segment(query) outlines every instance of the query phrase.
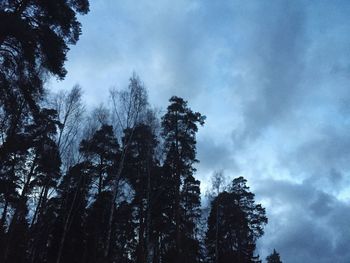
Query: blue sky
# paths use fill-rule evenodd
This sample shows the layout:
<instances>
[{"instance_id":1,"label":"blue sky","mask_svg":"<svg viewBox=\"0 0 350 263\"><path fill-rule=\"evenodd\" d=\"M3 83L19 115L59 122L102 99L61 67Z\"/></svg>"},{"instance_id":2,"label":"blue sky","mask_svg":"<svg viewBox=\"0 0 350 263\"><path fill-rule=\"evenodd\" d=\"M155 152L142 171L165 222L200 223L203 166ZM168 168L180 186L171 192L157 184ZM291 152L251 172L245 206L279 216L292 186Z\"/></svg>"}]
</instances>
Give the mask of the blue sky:
<instances>
[{"instance_id":1,"label":"blue sky","mask_svg":"<svg viewBox=\"0 0 350 263\"><path fill-rule=\"evenodd\" d=\"M350 1L273 1L191 0L163 1L130 0L126 1L106 0L91 1L91 12L82 18L83 33L77 45L71 48L66 65L68 73L64 81L51 80L48 86L54 89L69 89L78 82L84 90L84 98L90 108L106 102L110 87L125 87L133 71L138 74L148 89L151 103L165 109L169 98L173 95L184 97L192 108L207 116L207 120L198 137L198 157L201 162L198 166L197 177L201 179L204 188L214 170L223 169L228 177L245 176L258 199L266 207L269 220L265 235L259 242L259 252L263 258L276 247L285 263L303 263L350 262L350 222L350 105L350 25L349 21Z\"/></svg>"}]
</instances>

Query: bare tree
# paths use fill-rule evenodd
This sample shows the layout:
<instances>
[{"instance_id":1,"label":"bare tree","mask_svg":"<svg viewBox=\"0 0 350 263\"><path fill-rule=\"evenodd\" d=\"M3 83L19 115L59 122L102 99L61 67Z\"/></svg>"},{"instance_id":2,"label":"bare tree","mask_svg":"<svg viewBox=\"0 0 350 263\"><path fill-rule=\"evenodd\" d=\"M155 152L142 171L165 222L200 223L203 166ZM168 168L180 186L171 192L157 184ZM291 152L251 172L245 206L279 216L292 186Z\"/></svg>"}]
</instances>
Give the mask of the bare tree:
<instances>
[{"instance_id":1,"label":"bare tree","mask_svg":"<svg viewBox=\"0 0 350 263\"><path fill-rule=\"evenodd\" d=\"M57 144L59 148L62 161L62 165L63 171L67 171L68 167L72 166L77 160L79 134L81 130L81 126L84 116L84 112L85 108L82 102L82 92L80 86L75 85L70 92L66 92L62 91L54 95L51 103L52 103L53 108L57 110L58 115L58 119L61 124L58 129Z\"/></svg>"},{"instance_id":2,"label":"bare tree","mask_svg":"<svg viewBox=\"0 0 350 263\"><path fill-rule=\"evenodd\" d=\"M224 190L226 183L226 178L222 170L218 171L215 171L213 175L212 174L211 182L212 186L211 193L208 195L211 195L211 199L212 199L218 196ZM219 246L218 242L219 238L219 233L220 209L220 205L219 203L216 207L216 222L215 243L215 262L218 263L219 261Z\"/></svg>"},{"instance_id":3,"label":"bare tree","mask_svg":"<svg viewBox=\"0 0 350 263\"><path fill-rule=\"evenodd\" d=\"M118 165L113 178L111 190L111 198L110 211L108 221L104 250L104 258L108 257L110 246L112 224L114 213L115 203L118 192L119 184L124 165L124 160L136 126L141 123L144 118L148 104L147 99L147 93L143 85L134 73L130 80L129 86L126 90L118 91L114 89L110 91L110 95L112 102L112 113L116 122L115 128L116 126L121 132L127 129L131 130L131 134L126 142L124 141Z\"/></svg>"}]
</instances>

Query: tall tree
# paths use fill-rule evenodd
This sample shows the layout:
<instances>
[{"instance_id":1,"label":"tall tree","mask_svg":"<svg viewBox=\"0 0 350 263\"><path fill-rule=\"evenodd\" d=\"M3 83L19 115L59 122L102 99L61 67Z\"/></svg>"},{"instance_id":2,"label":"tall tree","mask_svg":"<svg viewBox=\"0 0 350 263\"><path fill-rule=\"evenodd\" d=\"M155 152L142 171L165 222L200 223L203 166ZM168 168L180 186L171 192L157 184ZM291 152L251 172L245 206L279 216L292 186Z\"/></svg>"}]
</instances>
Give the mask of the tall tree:
<instances>
[{"instance_id":1,"label":"tall tree","mask_svg":"<svg viewBox=\"0 0 350 263\"><path fill-rule=\"evenodd\" d=\"M12 169L13 175L9 178L21 191L14 206L14 212L8 229L7 238L7 244L4 251L4 260L12 260L9 255L14 247L11 248L12 240L17 238L16 230L19 227L23 228L25 224L28 211L27 203L35 188L40 189L40 200L35 204L34 202L35 211L34 216L40 215L44 208L48 197L49 189L56 186L60 173L60 159L58 149L54 139L56 132L56 127L58 123L56 119L56 111L47 109L42 109L38 118L36 118L34 123L27 124L25 128L25 133L21 134L21 138L25 141L23 146L26 150L21 157L23 161L21 170Z\"/></svg>"},{"instance_id":2,"label":"tall tree","mask_svg":"<svg viewBox=\"0 0 350 263\"><path fill-rule=\"evenodd\" d=\"M212 175L211 182L212 187L210 191L210 192L207 193L207 197L208 195L210 201L213 201L214 198L218 197L220 193L224 190L225 186L226 177L224 175L223 171L217 171ZM219 204L215 206L215 235L214 239L215 253L215 261L213 262L218 263L219 261L219 235L220 215L220 206Z\"/></svg>"},{"instance_id":3,"label":"tall tree","mask_svg":"<svg viewBox=\"0 0 350 263\"><path fill-rule=\"evenodd\" d=\"M212 201L210 214L208 220L208 229L206 235L206 241L208 257L209 262L229 263L233 261L239 263L257 262L258 257L254 256L256 241L263 233L263 227L267 222L267 218L265 214L265 209L259 204L255 204L254 194L249 191L249 187L246 185L246 181L242 176L233 180L232 184L228 187L227 191L222 192Z\"/></svg>"},{"instance_id":4,"label":"tall tree","mask_svg":"<svg viewBox=\"0 0 350 263\"><path fill-rule=\"evenodd\" d=\"M24 115L29 115L35 118L40 108L39 103L43 96L43 82L48 74L63 79L66 73L64 66L68 49L68 44L75 44L78 40L81 30L81 26L77 19L77 14L86 14L89 10L89 4L88 0L39 1L27 0L15 1L5 0L0 2L0 101L9 119L9 124L6 133L6 139L0 148L0 159L13 142L15 134L21 122Z\"/></svg>"},{"instance_id":5,"label":"tall tree","mask_svg":"<svg viewBox=\"0 0 350 263\"><path fill-rule=\"evenodd\" d=\"M135 206L135 217L137 224L138 240L136 256L136 262L146 262L148 251L147 246L150 241L150 237L152 229L150 215L152 207L151 204L151 195L153 182L151 176L157 163L157 161L154 156L154 152L157 145L157 141L150 126L143 124L139 124L135 129L132 135L132 130L126 130L125 133L124 141L129 141L129 136L133 135L130 141L129 151L126 156L126 161L125 172L127 180L129 181L135 192L132 204Z\"/></svg>"},{"instance_id":6,"label":"tall tree","mask_svg":"<svg viewBox=\"0 0 350 263\"><path fill-rule=\"evenodd\" d=\"M51 95L50 105L52 108L57 110L58 118L59 122L61 123L58 128L58 132L56 141L59 148L62 162L62 169L63 173L67 172L70 167L75 165L78 161L78 151L79 147L80 137L82 137L82 132L81 125L84 120L84 110L85 108L82 101L82 94L81 87L75 85L69 92L61 91L59 93Z\"/></svg>"},{"instance_id":7,"label":"tall tree","mask_svg":"<svg viewBox=\"0 0 350 263\"><path fill-rule=\"evenodd\" d=\"M124 167L125 158L135 129L142 119L143 115L146 111L148 104L146 90L138 77L134 74L130 79L129 86L124 90L121 91L111 90L111 97L113 104L113 108L114 118L117 124L116 126L122 131L127 130L131 130L128 140L124 140L121 151L121 156L119 160L117 160L116 168L113 172L111 186L111 193L110 212L108 217L107 230L104 248L104 258L107 259L110 251L113 218L115 209L115 202L118 192L119 184Z\"/></svg>"},{"instance_id":8,"label":"tall tree","mask_svg":"<svg viewBox=\"0 0 350 263\"><path fill-rule=\"evenodd\" d=\"M89 162L84 161L72 167L71 168L63 179L58 189L58 195L56 199L58 204L54 214L54 226L52 226L52 231L49 235L48 262L81 262L82 256L83 255L86 241L84 228L86 217L86 210L90 196L89 193L92 185L91 166Z\"/></svg>"},{"instance_id":9,"label":"tall tree","mask_svg":"<svg viewBox=\"0 0 350 263\"><path fill-rule=\"evenodd\" d=\"M277 253L275 249L274 249L272 253L268 256L267 257L266 259L267 263L282 263L282 261L281 261L279 253Z\"/></svg>"},{"instance_id":10,"label":"tall tree","mask_svg":"<svg viewBox=\"0 0 350 263\"><path fill-rule=\"evenodd\" d=\"M60 163L57 147L47 128L52 124L51 117L54 113L50 110L41 108L44 94L43 84L47 76L54 76L62 79L66 73L64 66L69 44L76 44L82 29L77 19L77 14L87 14L89 7L88 0L37 1L29 0L5 0L0 2L0 109L1 121L0 128L1 132L0 151L0 180L3 184L0 195L0 200L5 202L1 220L1 232L6 231L3 226L7 224L7 213L9 205L13 205L14 212L8 227L5 247L1 260L14 262L10 255L13 251L15 256L20 257L19 262L25 260L27 251L25 237L19 240L22 248L18 249L18 242L14 239L28 232L28 224L26 216L28 212L27 201L34 188L41 189L40 198L35 210L34 218L43 211L44 205L47 199L48 190L56 185Z\"/></svg>"},{"instance_id":11,"label":"tall tree","mask_svg":"<svg viewBox=\"0 0 350 263\"><path fill-rule=\"evenodd\" d=\"M188 203L193 201L193 207L197 206L196 202L199 197L194 197L181 201L181 193L184 180L197 184L194 180L189 178L193 175L195 169L193 164L199 161L196 158L196 134L198 130L198 125L203 125L206 118L197 112L193 112L187 105L187 102L181 98L175 96L170 99L170 103L165 114L162 119L162 134L164 139L165 151L166 156L164 165L169 177L172 179L173 183L174 202L172 206L172 210L169 216L175 224L173 236L173 240L175 240L175 246L169 248L169 253L171 260L179 261L186 258L184 245L181 241L182 238L181 233L183 231L184 225L181 219L189 211L185 211L192 206ZM193 192L193 194L198 194L198 192Z\"/></svg>"},{"instance_id":12,"label":"tall tree","mask_svg":"<svg viewBox=\"0 0 350 263\"><path fill-rule=\"evenodd\" d=\"M86 159L90 162L93 169L93 174L95 179L95 183L93 184L97 186L97 195L101 194L101 193L109 183L114 162L119 158L119 145L117 139L114 134L113 127L109 125L102 125L102 127L94 133L91 139L86 140L82 140L80 147L80 151L84 154Z\"/></svg>"}]
</instances>

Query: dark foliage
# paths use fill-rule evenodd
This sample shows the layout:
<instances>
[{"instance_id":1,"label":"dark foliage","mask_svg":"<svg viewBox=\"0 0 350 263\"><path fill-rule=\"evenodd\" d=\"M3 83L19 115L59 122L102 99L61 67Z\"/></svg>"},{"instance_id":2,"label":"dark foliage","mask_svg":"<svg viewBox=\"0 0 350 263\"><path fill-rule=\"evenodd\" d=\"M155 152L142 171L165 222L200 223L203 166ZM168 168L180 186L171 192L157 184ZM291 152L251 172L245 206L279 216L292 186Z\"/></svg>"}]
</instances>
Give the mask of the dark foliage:
<instances>
[{"instance_id":1,"label":"dark foliage","mask_svg":"<svg viewBox=\"0 0 350 263\"><path fill-rule=\"evenodd\" d=\"M281 261L279 253L278 254L274 248L273 253L270 254L266 259L267 263L282 263L282 261Z\"/></svg>"}]
</instances>

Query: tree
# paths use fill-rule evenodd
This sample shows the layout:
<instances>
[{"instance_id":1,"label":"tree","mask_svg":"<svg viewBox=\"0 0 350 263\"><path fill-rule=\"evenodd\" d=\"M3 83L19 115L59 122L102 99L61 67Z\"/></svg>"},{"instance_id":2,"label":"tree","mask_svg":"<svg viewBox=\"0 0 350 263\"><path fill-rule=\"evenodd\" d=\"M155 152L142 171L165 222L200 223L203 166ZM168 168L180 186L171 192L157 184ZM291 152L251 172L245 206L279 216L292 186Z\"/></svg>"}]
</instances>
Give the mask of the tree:
<instances>
[{"instance_id":1,"label":"tree","mask_svg":"<svg viewBox=\"0 0 350 263\"><path fill-rule=\"evenodd\" d=\"M7 242L4 251L4 261L10 260L11 249L16 248L13 246L11 247L12 241L17 238L17 230L20 226L25 234L28 230L24 231L24 226L28 226L26 219L28 211L27 204L30 196L35 188L40 189L40 197L38 202L34 206L36 207L33 217L33 222L37 216L40 216L45 207L48 195L49 189L55 187L60 175L60 159L57 146L53 139L56 133L57 120L56 111L48 109L42 109L38 118L36 118L34 123L31 123L25 126L25 132L20 135L24 143L21 147L25 148L21 156L21 162L15 159L14 165L20 164L24 166L18 169L13 166L11 170L12 176L7 179L19 188L21 191L14 205L14 213L11 220L6 238Z\"/></svg>"},{"instance_id":2,"label":"tree","mask_svg":"<svg viewBox=\"0 0 350 263\"><path fill-rule=\"evenodd\" d=\"M70 168L67 174L63 179L58 189L58 193L57 200L58 206L53 215L56 218L53 221L52 231L49 235L50 240L46 243L50 244L48 254L48 262L80 262L84 251L85 233L84 228L86 217L86 208L88 204L89 197L92 181L91 170L91 166L89 162L84 161Z\"/></svg>"},{"instance_id":3,"label":"tree","mask_svg":"<svg viewBox=\"0 0 350 263\"><path fill-rule=\"evenodd\" d=\"M58 93L53 95L50 101L50 106L57 111L58 117L60 124L58 128L58 132L56 140L58 147L59 147L62 164L63 173L67 172L70 167L75 165L78 161L78 152L80 139L82 132L81 125L83 121L83 117L84 107L82 100L82 93L81 88L77 84L68 92L61 91Z\"/></svg>"},{"instance_id":4,"label":"tree","mask_svg":"<svg viewBox=\"0 0 350 263\"><path fill-rule=\"evenodd\" d=\"M119 145L117 139L114 134L113 127L109 125L102 125L102 127L94 133L91 139L86 140L82 140L80 147L80 152L82 152L93 168L93 177L96 178L97 192L99 196L106 186L110 186L111 174L114 162L119 158Z\"/></svg>"},{"instance_id":5,"label":"tree","mask_svg":"<svg viewBox=\"0 0 350 263\"><path fill-rule=\"evenodd\" d=\"M206 243L208 254L208 261L224 263L234 261L238 263L243 263L256 262L258 257L254 256L254 252L257 238L263 235L263 228L267 221L264 208L259 204L255 204L254 194L249 191L249 187L246 186L246 181L242 176L233 180L231 185L226 190L222 192L212 201L210 214L208 220L208 229L206 235Z\"/></svg>"},{"instance_id":6,"label":"tree","mask_svg":"<svg viewBox=\"0 0 350 263\"><path fill-rule=\"evenodd\" d=\"M134 74L130 79L129 85L127 89L119 92L112 90L111 93L111 97L113 104L113 113L119 128L123 131L126 130L131 130L130 135L127 141L124 140L121 151L121 156L117 163L115 171L113 171L111 187L111 194L110 211L107 226L107 230L104 248L104 258L107 259L110 249L112 225L115 208L115 202L118 192L119 183L124 166L125 157L127 153L135 128L141 122L143 115L146 111L148 105L147 96L147 92L137 76Z\"/></svg>"},{"instance_id":7,"label":"tree","mask_svg":"<svg viewBox=\"0 0 350 263\"><path fill-rule=\"evenodd\" d=\"M219 195L223 190L225 186L224 184L225 184L226 179L224 175L223 171L218 171L213 174L211 181L212 186L211 193L210 191L207 195L212 202L214 198L219 196ZM215 263L219 263L219 238L220 212L220 205L216 205L215 208L215 239L214 243L215 249Z\"/></svg>"},{"instance_id":8,"label":"tree","mask_svg":"<svg viewBox=\"0 0 350 263\"><path fill-rule=\"evenodd\" d=\"M170 103L165 114L162 119L162 134L164 139L165 153L165 158L164 169L173 182L173 187L172 192L174 195L171 213L169 217L175 223L175 227L172 239L175 240L175 246L169 246L169 259L179 261L186 258L184 253L185 249L184 245L181 241L181 232L184 226L181 220L189 211L186 210L191 206L196 207L199 196L198 192L191 193L198 196L183 200L183 204L181 201L181 194L183 182L187 179L187 182L194 181L191 177L195 170L193 164L197 162L196 155L196 134L198 130L198 125L203 125L206 117L197 112L193 112L187 105L187 102L180 98L175 96L170 99ZM191 202L195 202L192 205L185 202Z\"/></svg>"},{"instance_id":9,"label":"tree","mask_svg":"<svg viewBox=\"0 0 350 263\"><path fill-rule=\"evenodd\" d=\"M49 190L55 187L59 176L60 158L57 145L52 137L56 130L57 121L53 121L54 111L41 107L45 95L43 84L47 76L53 76L63 79L66 73L64 66L69 44L76 44L82 29L77 19L77 13L86 14L90 6L87 0L38 1L28 0L5 0L0 3L0 129L1 133L0 150L0 183L0 201L5 203L1 218L0 239L4 244L0 260L15 262L26 261L28 224L27 219L28 210L27 202L35 189L40 189L40 197L35 206L34 218L33 222L43 214ZM13 213L10 223L7 216L10 205Z\"/></svg>"},{"instance_id":10,"label":"tree","mask_svg":"<svg viewBox=\"0 0 350 263\"><path fill-rule=\"evenodd\" d=\"M181 240L182 252L184 256L182 262L200 262L201 255L200 254L200 247L198 231L198 224L200 219L201 213L200 206L201 208L200 191L200 181L195 179L192 175L189 175L184 181L181 193L181 206L183 210L182 213L182 222L183 226L181 230Z\"/></svg>"},{"instance_id":11,"label":"tree","mask_svg":"<svg viewBox=\"0 0 350 263\"><path fill-rule=\"evenodd\" d=\"M114 133L112 126L104 124L100 129L96 131L90 139L84 140L81 142L80 150L83 154L90 165L90 175L92 179L92 185L90 189L91 196L89 197L91 204L87 210L86 228L87 240L86 259L90 262L99 262L103 257L103 245L108 223L107 219L108 219L110 211L108 205L111 201L111 189L112 172L115 168L114 165L120 157L119 145Z\"/></svg>"},{"instance_id":12,"label":"tree","mask_svg":"<svg viewBox=\"0 0 350 263\"><path fill-rule=\"evenodd\" d=\"M136 262L146 262L146 259L149 252L148 244L150 241L150 237L152 229L150 213L152 208L151 199L153 181L152 174L154 172L154 168L157 164L157 160L155 159L154 152L158 142L156 139L150 126L143 124L139 124L135 129L132 134L132 130L125 130L124 142L130 140L130 144L128 152L126 156L125 175L126 178L133 188L135 193L132 203L135 207L135 217L138 235L138 241L136 255ZM128 137L132 135L132 139Z\"/></svg>"},{"instance_id":13,"label":"tree","mask_svg":"<svg viewBox=\"0 0 350 263\"><path fill-rule=\"evenodd\" d=\"M63 79L66 73L64 66L68 49L68 44L74 44L78 41L81 30L81 26L77 19L77 14L86 14L89 10L89 0L36 1L28 0L14 1L6 0L0 3L0 103L9 119L5 142L0 146L0 159L4 153L8 151L8 144L12 144L14 139L15 134L25 115L36 118L38 112L40 107L39 103L42 99L44 94L43 83L46 76L51 75Z\"/></svg>"},{"instance_id":14,"label":"tree","mask_svg":"<svg viewBox=\"0 0 350 263\"><path fill-rule=\"evenodd\" d=\"M67 44L74 44L78 41L81 30L81 26L76 17L77 13L82 14L86 14L89 10L89 4L88 0L77 0L69 1L65 0L52 2L53 1L33 1L29 0L15 1L6 0L1 2L0 7L0 43L2 60L1 61L1 74L3 78L6 73L19 73L18 70L26 74L28 78L35 72L49 73L61 78L65 77L66 72L64 65L66 58L66 54L69 49ZM38 89L40 95L40 86L36 87L32 86L30 90L25 90L25 86L20 90L28 102L32 101L34 89Z\"/></svg>"},{"instance_id":15,"label":"tree","mask_svg":"<svg viewBox=\"0 0 350 263\"><path fill-rule=\"evenodd\" d=\"M266 259L267 263L282 263L282 261L281 261L279 253L278 254L274 248L273 253L270 254Z\"/></svg>"}]
</instances>

